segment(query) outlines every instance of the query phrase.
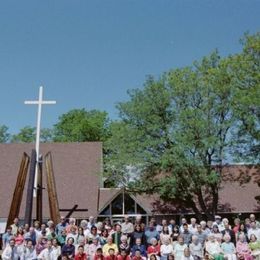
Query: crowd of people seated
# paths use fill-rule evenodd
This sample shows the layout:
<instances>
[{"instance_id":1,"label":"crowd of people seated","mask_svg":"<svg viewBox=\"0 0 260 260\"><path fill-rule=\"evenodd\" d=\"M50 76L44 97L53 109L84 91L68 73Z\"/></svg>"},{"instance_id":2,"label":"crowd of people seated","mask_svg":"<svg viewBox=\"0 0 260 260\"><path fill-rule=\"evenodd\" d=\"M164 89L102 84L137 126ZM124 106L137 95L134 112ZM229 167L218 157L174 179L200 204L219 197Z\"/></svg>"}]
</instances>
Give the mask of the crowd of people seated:
<instances>
[{"instance_id":1,"label":"crowd of people seated","mask_svg":"<svg viewBox=\"0 0 260 260\"><path fill-rule=\"evenodd\" d=\"M56 225L50 220L45 224L34 221L33 226L26 225L20 226L18 218L14 219L14 223L10 226L2 237L3 247L2 260L31 260L35 259L54 260L58 259L93 260L188 260L212 259L221 260L225 259L230 260L242 259L249 260L260 260L260 223L256 219L254 213L247 218L242 220L238 218L234 219L234 223L230 223L228 219L215 216L215 221L197 221L196 217L189 220L183 217L178 224L173 218L168 222L165 218L157 224L155 218L151 218L148 225L142 222L141 216L138 216L131 220L128 216L125 216L123 221L111 224L109 218L102 222L95 222L95 218L91 217L87 220L82 220L77 226L74 217L67 220L61 216L61 221Z\"/></svg>"}]
</instances>

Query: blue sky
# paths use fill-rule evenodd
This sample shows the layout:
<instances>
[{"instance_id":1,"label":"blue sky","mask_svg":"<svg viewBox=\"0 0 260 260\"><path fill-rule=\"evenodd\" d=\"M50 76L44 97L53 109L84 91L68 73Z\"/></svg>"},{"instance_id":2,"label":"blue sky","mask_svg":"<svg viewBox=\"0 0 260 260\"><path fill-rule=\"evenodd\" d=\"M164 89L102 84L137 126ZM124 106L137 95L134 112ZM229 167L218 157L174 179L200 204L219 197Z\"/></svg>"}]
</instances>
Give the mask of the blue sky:
<instances>
[{"instance_id":1,"label":"blue sky","mask_svg":"<svg viewBox=\"0 0 260 260\"><path fill-rule=\"evenodd\" d=\"M98 109L107 111L112 119L118 118L115 103L127 100L127 89L141 88L147 75L158 76L169 69L189 65L194 61L210 53L213 49L218 48L222 56L238 52L242 49L239 40L247 30L252 34L259 30L260 20L260 0L120 0L43 0L33 0L15 1L0 1L0 125L4 124L8 126L11 133L17 132L26 125L36 126L36 107L23 105L24 100L29 100L37 98L39 85L44 85L44 98L58 101L56 106L44 106L43 113L42 127L50 127L58 120L58 116L74 108Z\"/></svg>"}]
</instances>

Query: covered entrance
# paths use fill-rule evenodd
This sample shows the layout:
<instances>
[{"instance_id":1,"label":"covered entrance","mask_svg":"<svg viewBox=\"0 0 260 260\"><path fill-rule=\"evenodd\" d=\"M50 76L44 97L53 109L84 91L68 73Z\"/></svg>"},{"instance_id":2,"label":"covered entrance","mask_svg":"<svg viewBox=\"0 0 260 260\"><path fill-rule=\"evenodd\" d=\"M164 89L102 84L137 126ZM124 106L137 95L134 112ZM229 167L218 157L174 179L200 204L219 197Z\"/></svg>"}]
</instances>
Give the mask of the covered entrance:
<instances>
[{"instance_id":1,"label":"covered entrance","mask_svg":"<svg viewBox=\"0 0 260 260\"><path fill-rule=\"evenodd\" d=\"M114 197L104 205L104 207L100 210L98 215L98 219L102 220L106 218L110 218L111 223L115 223L119 221L123 221L124 215L128 215L133 221L136 216L137 216L141 215L144 223L148 223L148 217L151 215L150 212L137 202L135 196L129 193L123 189L120 189L118 193L116 193Z\"/></svg>"}]
</instances>

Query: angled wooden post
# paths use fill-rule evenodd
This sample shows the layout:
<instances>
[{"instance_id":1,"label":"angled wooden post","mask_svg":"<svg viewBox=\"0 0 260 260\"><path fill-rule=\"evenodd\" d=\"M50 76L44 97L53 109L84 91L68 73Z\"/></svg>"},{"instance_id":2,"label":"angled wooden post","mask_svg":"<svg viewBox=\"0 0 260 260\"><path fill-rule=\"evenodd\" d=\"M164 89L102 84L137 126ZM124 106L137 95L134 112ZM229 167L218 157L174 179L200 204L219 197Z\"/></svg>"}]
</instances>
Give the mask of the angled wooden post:
<instances>
[{"instance_id":1,"label":"angled wooden post","mask_svg":"<svg viewBox=\"0 0 260 260\"><path fill-rule=\"evenodd\" d=\"M25 219L25 224L27 224L31 225L32 217L33 199L34 187L34 183L36 164L36 151L34 148L31 153L31 158L29 174L29 178L27 190L26 207L25 212L25 216L24 221Z\"/></svg>"},{"instance_id":2,"label":"angled wooden post","mask_svg":"<svg viewBox=\"0 0 260 260\"><path fill-rule=\"evenodd\" d=\"M43 190L42 183L42 156L39 157L38 168L38 179L37 184L38 182L37 189L36 207L36 218L41 224L42 222L42 188Z\"/></svg>"},{"instance_id":3,"label":"angled wooden post","mask_svg":"<svg viewBox=\"0 0 260 260\"><path fill-rule=\"evenodd\" d=\"M14 218L19 217L19 213L22 199L23 195L24 188L28 170L28 168L30 160L29 156L25 153L23 153L22 159L21 161L18 175L15 188L13 194L12 202L10 208L8 217L7 222L7 226L5 227L9 227L13 222Z\"/></svg>"},{"instance_id":4,"label":"angled wooden post","mask_svg":"<svg viewBox=\"0 0 260 260\"><path fill-rule=\"evenodd\" d=\"M60 215L58 201L57 193L56 189L56 185L54 176L52 159L51 152L48 152L45 157L46 173L47 187L49 200L50 216L52 221L56 224L58 224L60 221Z\"/></svg>"}]
</instances>

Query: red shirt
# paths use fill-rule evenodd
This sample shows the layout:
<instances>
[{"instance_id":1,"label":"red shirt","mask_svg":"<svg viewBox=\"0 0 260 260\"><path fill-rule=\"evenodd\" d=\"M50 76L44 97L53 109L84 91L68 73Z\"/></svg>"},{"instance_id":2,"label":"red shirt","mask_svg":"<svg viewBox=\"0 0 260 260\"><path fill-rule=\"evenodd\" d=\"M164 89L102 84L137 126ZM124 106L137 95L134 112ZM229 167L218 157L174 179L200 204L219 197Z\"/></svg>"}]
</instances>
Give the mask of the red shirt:
<instances>
[{"instance_id":1,"label":"red shirt","mask_svg":"<svg viewBox=\"0 0 260 260\"><path fill-rule=\"evenodd\" d=\"M121 255L118 255L117 258L117 260L131 260L130 256L128 255L123 258Z\"/></svg>"},{"instance_id":2,"label":"red shirt","mask_svg":"<svg viewBox=\"0 0 260 260\"><path fill-rule=\"evenodd\" d=\"M109 256L107 256L106 255L105 260L117 260L117 256L115 254L112 258L109 254Z\"/></svg>"},{"instance_id":3,"label":"red shirt","mask_svg":"<svg viewBox=\"0 0 260 260\"><path fill-rule=\"evenodd\" d=\"M131 259L134 260L143 260L142 256L139 257L135 256Z\"/></svg>"},{"instance_id":4,"label":"red shirt","mask_svg":"<svg viewBox=\"0 0 260 260\"><path fill-rule=\"evenodd\" d=\"M75 260L87 260L87 254L85 253L84 252L81 256L79 253L75 255Z\"/></svg>"},{"instance_id":5,"label":"red shirt","mask_svg":"<svg viewBox=\"0 0 260 260\"><path fill-rule=\"evenodd\" d=\"M103 255L99 256L95 254L94 259L95 260L105 260L105 257Z\"/></svg>"},{"instance_id":6,"label":"red shirt","mask_svg":"<svg viewBox=\"0 0 260 260\"><path fill-rule=\"evenodd\" d=\"M159 255L160 253L160 245L156 245L155 247L153 246L149 246L147 250L147 254L154 254Z\"/></svg>"},{"instance_id":7,"label":"red shirt","mask_svg":"<svg viewBox=\"0 0 260 260\"><path fill-rule=\"evenodd\" d=\"M234 225L233 231L235 234L239 231L240 225L236 225L235 227Z\"/></svg>"}]
</instances>

